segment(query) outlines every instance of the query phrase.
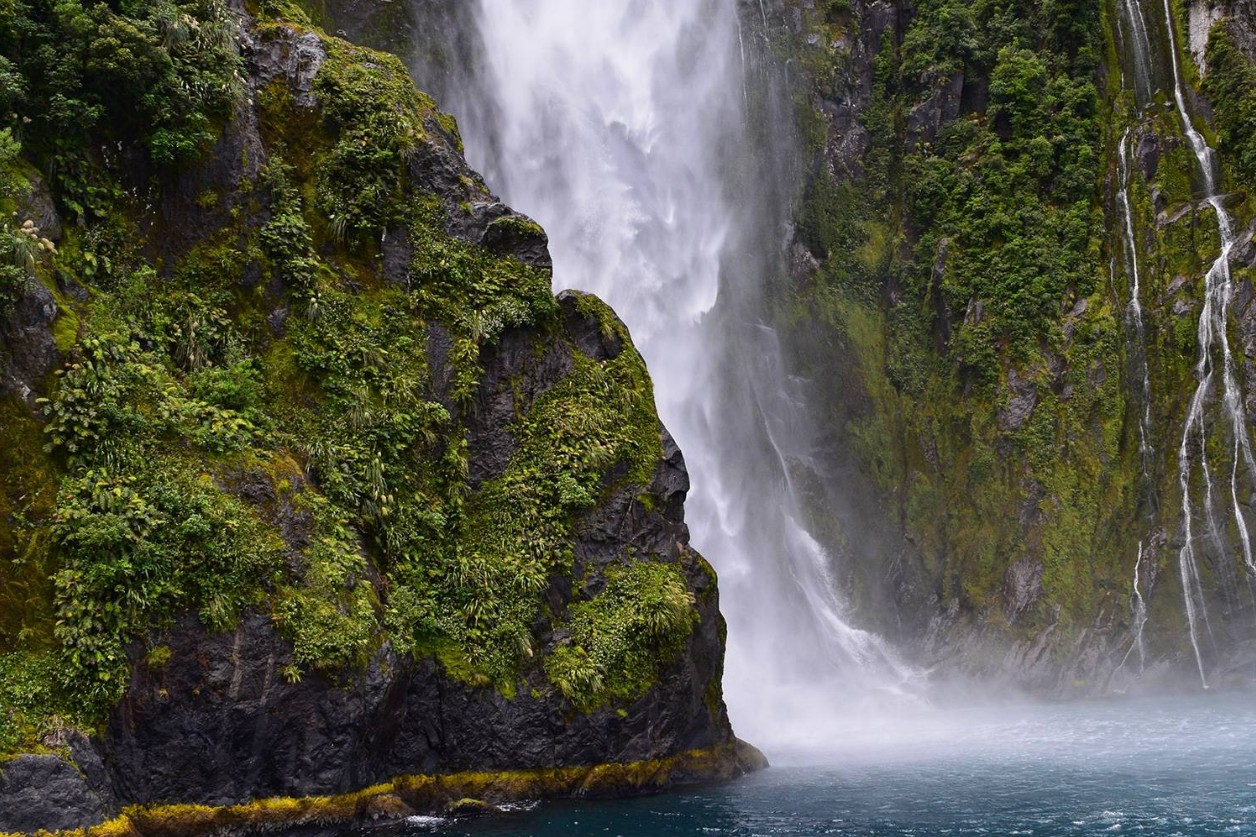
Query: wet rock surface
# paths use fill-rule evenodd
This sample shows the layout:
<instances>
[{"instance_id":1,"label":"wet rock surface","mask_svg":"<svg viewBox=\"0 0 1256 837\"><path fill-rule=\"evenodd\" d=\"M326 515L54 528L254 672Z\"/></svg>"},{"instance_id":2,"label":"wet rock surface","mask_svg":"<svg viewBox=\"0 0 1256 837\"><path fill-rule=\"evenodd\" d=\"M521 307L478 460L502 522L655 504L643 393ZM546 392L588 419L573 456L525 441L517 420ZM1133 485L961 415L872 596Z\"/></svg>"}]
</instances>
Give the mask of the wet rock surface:
<instances>
[{"instance_id":1,"label":"wet rock surface","mask_svg":"<svg viewBox=\"0 0 1256 837\"><path fill-rule=\"evenodd\" d=\"M81 828L97 824L116 812L112 792L99 756L85 739L75 736L75 740L66 748L67 758L56 755L25 755L0 763L0 832L27 832Z\"/></svg>"},{"instance_id":2,"label":"wet rock surface","mask_svg":"<svg viewBox=\"0 0 1256 837\"><path fill-rule=\"evenodd\" d=\"M473 687L451 678L435 660L398 657L386 644L365 668L333 680L313 673L293 679L291 650L264 614L248 614L233 633L213 634L191 615L157 638L172 653L160 667L138 658L126 697L112 715L102 740L104 758L119 799L125 803L195 802L217 806L269 796L304 796L346 793L399 775L548 768L652 760L683 751L727 745L734 739L721 701L710 707L706 695L722 674L723 624L713 577L702 559L689 549L682 508L689 481L681 454L663 428L664 452L650 489L665 502L652 511L637 498L638 487L626 486L590 512L577 529L577 578L588 568L621 561L625 548L665 555L680 563L701 615L683 653L644 696L627 706L579 713L557 694L538 670L525 675L512 699L489 687ZM504 469L509 448L501 398L507 382L535 397L563 376L570 365L566 344L599 358L620 347L576 311L573 296L562 301L569 344L558 340L538 359L533 333L506 334L490 357L476 403L470 448L471 472L485 478ZM574 596L570 578L557 577L548 597L557 610Z\"/></svg>"},{"instance_id":3,"label":"wet rock surface","mask_svg":"<svg viewBox=\"0 0 1256 837\"><path fill-rule=\"evenodd\" d=\"M0 765L0 831L76 828L102 822L126 805L177 803L224 805L268 797L326 796L352 792L402 775L580 767L661 759L692 750L718 749L721 763L676 772L665 781L675 783L735 775L757 764L736 747L720 692L724 629L713 572L689 546L682 505L689 484L682 454L660 425L661 456L649 486L627 484L616 471L606 476L604 497L576 524L574 575L555 574L545 597L552 614L601 583L601 568L638 550L677 564L696 600L699 619L680 654L660 674L650 689L634 701L581 713L552 686L538 663L524 669L513 696L454 678L434 658L400 656L385 642L365 667L329 675L297 672L290 644L278 634L269 614L247 610L233 631L216 634L188 613L148 638L164 652L154 661L138 644L131 649L132 680L96 738L61 741L55 755L24 755ZM576 352L603 361L631 348L597 315L583 313L576 293L558 298L559 316L547 327L507 329L479 358L484 371L471 405L451 403L451 336L435 321L425 335L434 396L466 424L472 485L503 474L516 447L510 432L521 401L532 402L570 372ZM425 126L427 138L409 159L411 181L439 196L449 234L540 269L550 268L547 237L538 225L498 201L462 158L459 140L434 120ZM256 179L266 159L255 103L241 104L205 160L172 183L150 236L162 252L178 253L223 223L224 214L248 208L231 196L242 181ZM42 380L62 361L51 331L59 309L50 291L34 282L3 325L0 386L34 403ZM298 107L315 107L314 78L327 56L326 44L316 35L276 26L263 37L249 30L241 40L252 92L276 81L289 85ZM311 536L308 514L283 503L264 476L245 469L227 474L223 489L260 508L281 533L294 563ZM404 231L397 230L381 244L380 275L401 282L411 253ZM412 810L408 800L385 798L372 803L371 816L394 816ZM561 641L544 617L534 627L543 654ZM282 336L290 310L273 307L261 327ZM204 207L196 197L209 190L227 197ZM375 574L363 583L382 584Z\"/></svg>"}]
</instances>

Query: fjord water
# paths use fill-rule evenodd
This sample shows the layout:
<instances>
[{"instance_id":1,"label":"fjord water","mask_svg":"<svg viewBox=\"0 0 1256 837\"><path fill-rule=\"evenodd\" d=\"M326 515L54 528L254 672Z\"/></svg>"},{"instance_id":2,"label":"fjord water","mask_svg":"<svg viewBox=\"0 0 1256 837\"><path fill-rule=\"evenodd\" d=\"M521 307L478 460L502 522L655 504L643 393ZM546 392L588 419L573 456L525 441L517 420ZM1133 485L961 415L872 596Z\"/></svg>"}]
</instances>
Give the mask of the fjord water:
<instances>
[{"instance_id":1,"label":"fjord water","mask_svg":"<svg viewBox=\"0 0 1256 837\"><path fill-rule=\"evenodd\" d=\"M1038 835L1197 835L1256 834L1256 704L1248 694L936 711L891 725L849 730L845 738L825 742L826 752L783 754L774 768L733 783L626 801L550 803L485 821L418 819L400 830L402 835L575 835L755 837L809 837L813 835Z\"/></svg>"},{"instance_id":2,"label":"fjord water","mask_svg":"<svg viewBox=\"0 0 1256 837\"><path fill-rule=\"evenodd\" d=\"M580 0L482 0L476 17L485 56L473 91L451 91L445 104L460 118L468 157L509 204L534 217L549 233L556 289L571 287L599 294L624 318L651 371L659 413L684 453L693 483L685 508L694 546L716 565L729 630L725 694L738 733L768 748L814 737L828 721L907 692L917 672L899 661L884 640L853 623L837 575L839 565L807 528L796 482L811 466L816 434L803 385L786 373L775 333L759 319L762 288L783 270L782 250L787 237L789 127L783 118L772 148L753 149L747 108L767 95L753 68L764 36L742 31L734 0L641 0L612 4Z\"/></svg>"}]
</instances>

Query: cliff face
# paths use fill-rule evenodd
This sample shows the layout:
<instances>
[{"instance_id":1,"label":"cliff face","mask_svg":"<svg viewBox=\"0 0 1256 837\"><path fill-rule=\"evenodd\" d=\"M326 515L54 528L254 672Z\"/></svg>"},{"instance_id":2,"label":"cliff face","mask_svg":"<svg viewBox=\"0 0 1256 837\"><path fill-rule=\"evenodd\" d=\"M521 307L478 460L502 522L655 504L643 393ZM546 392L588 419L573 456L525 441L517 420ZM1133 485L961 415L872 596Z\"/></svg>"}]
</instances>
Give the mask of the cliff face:
<instances>
[{"instance_id":1,"label":"cliff face","mask_svg":"<svg viewBox=\"0 0 1256 837\"><path fill-rule=\"evenodd\" d=\"M1104 692L1176 677L1245 683L1252 677L1247 557L1254 478L1246 456L1254 366L1251 135L1252 9L1244 4L1175 3L1168 23L1162 4L777 1L744 4L743 16L796 71L788 78L804 130L804 176L789 267L773 298L796 363L826 394L830 472L871 498L831 532L830 541L856 568L856 588L883 590L898 608L864 608L862 616L946 670L993 677L1051 694ZM1223 247L1217 215L1174 97L1174 54L1188 117L1217 152L1216 188L1234 229L1229 286L1206 279ZM870 542L867 529L893 534Z\"/></svg>"},{"instance_id":2,"label":"cliff face","mask_svg":"<svg viewBox=\"0 0 1256 837\"><path fill-rule=\"evenodd\" d=\"M89 827L135 804L115 827L149 834L406 812L471 796L623 792L739 773L756 761L732 736L720 691L724 636L714 572L687 544L684 459L655 415L649 377L622 324L599 300L573 292L554 299L544 231L497 201L462 158L455 125L414 88L399 60L322 34L295 7L141 6L125 12L35 4L2 20L4 71L29 85L7 103L26 134L3 131L5 241L15 255L5 270L0 528L0 832ZM41 48L58 40L73 57L61 77L39 79ZM89 115L71 129L24 116L58 107ZM311 803L246 803L268 797L328 797Z\"/></svg>"}]
</instances>

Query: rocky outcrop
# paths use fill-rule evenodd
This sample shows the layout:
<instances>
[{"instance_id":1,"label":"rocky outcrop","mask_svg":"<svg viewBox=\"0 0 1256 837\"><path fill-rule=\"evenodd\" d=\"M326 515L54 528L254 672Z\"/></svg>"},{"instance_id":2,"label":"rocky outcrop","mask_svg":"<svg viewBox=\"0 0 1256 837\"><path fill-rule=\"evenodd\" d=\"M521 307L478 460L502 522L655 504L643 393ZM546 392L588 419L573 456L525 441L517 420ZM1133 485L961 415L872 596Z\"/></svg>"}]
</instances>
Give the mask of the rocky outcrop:
<instances>
[{"instance_id":1,"label":"rocky outcrop","mask_svg":"<svg viewBox=\"0 0 1256 837\"><path fill-rule=\"evenodd\" d=\"M195 609L185 609L128 646L131 679L91 739L75 733L45 734L38 749L0 763L0 832L70 829L97 824L128 810L116 827L146 835L207 832L220 825L271 827L302 806L251 801L311 797L326 798L317 822L344 822L358 815L399 816L476 794L497 803L524 795L617 794L732 776L763 766L761 755L734 739L721 694L724 629L714 571L689 545L682 507L689 484L682 454L660 424L651 473L619 461L602 473L596 494L571 522L570 567L557 560L539 598L526 657L514 683L495 682L430 650L400 653L391 641L377 642L367 662L331 669L303 664L266 602L274 582L266 581L229 631L213 630ZM280 127L262 105L279 97L307 130L322 118L318 79L338 59L340 72L379 70L375 60L314 31L279 25L258 29L247 21L242 37L248 89L208 155L161 186L153 213L140 218L143 253L167 270L209 240L229 242L215 269L236 271L229 281L259 297L257 338L268 348L285 339L294 307L309 320L319 315L293 294L292 279L248 243L275 217L274 205L258 200ZM649 398L649 383L624 326L598 301L570 292L545 301L531 321L517 315L490 334L466 335L462 309L436 309L406 350L425 354L425 397L448 418L465 450L466 496L503 477L519 452L518 427L531 408L576 371L629 358L641 368L637 391ZM453 123L432 110L397 170L411 200L434 195L440 229L424 228L409 215L369 243L369 268L334 259L335 241L296 254L308 264L325 256L324 273L355 293L365 285L409 289L416 271L412 235L448 236L513 265L532 281L547 281L550 262L544 230L500 202L463 160ZM542 662L572 642L569 610L601 594L617 570L642 559L673 567L693 608L692 628L677 653L662 659L650 684L631 696L580 703L557 686ZM276 578L304 573L316 531L310 506L292 503L289 494L320 491L318 472L293 468L278 482L254 462L216 472L216 489L249 505L283 543ZM40 382L64 360L52 337L58 304L46 287L33 281L4 326L5 385L33 404ZM370 586L374 618L380 618L393 582L370 556L365 536L358 547L366 567L345 583ZM468 306L496 301L479 287ZM119 177L139 180L145 167L137 163ZM470 368L476 376L468 393L457 390Z\"/></svg>"},{"instance_id":2,"label":"rocky outcrop","mask_svg":"<svg viewBox=\"0 0 1256 837\"><path fill-rule=\"evenodd\" d=\"M35 408L37 398L44 394L44 379L59 365L61 357L53 335L53 324L58 315L58 308L54 297L47 287L36 279L30 278L24 282L15 301L0 327L0 395L13 394L25 402L31 409Z\"/></svg>"},{"instance_id":3,"label":"rocky outcrop","mask_svg":"<svg viewBox=\"0 0 1256 837\"><path fill-rule=\"evenodd\" d=\"M689 547L682 507L689 483L681 453L662 427L664 450L648 492L662 501L648 508L632 485L615 492L578 524L576 577L595 584L601 567L621 561L625 547L668 556L679 564L698 604L698 622L682 653L645 695L629 704L580 713L559 699L540 671L533 671L510 700L490 687L473 687L452 677L434 660L404 658L385 645L362 671L344 672L341 679L315 674L292 680L292 649L264 614L248 613L231 633L213 633L191 614L153 639L169 652L157 663L137 650L132 683L95 744L77 737L65 755L21 756L0 768L0 830L18 832L98 824L121 805L188 802L220 807L262 798L344 795L401 776L548 770L655 761L690 751L724 753L703 769L671 774L663 784L734 775L759 764L753 751L735 743L719 693L724 630L713 572ZM505 335L489 360L474 410L478 428L471 438L471 471L486 478L504 469L510 447L499 443L510 425L500 414L503 392L534 398L565 375L573 350L595 359L632 350L577 308L578 294L562 297L565 341L523 331ZM556 575L547 596L557 613L573 598L572 578ZM510 796L508 785L493 791L501 801ZM553 630L540 633L548 645L555 641Z\"/></svg>"},{"instance_id":4,"label":"rocky outcrop","mask_svg":"<svg viewBox=\"0 0 1256 837\"><path fill-rule=\"evenodd\" d=\"M312 674L294 682L283 673L293 667L292 647L277 634L268 616L246 615L234 632L215 635L190 614L156 639L170 654L159 666L138 658L132 682L106 728L100 744L118 799L128 804L189 802L223 806L257 798L341 795L404 775L527 770L648 761L681 752L724 747L734 742L722 702L709 703L721 677L723 623L711 568L689 547L682 506L689 482L681 454L663 429L666 448L648 492L663 502L648 509L630 484L607 498L578 526L576 579L600 579L595 568L622 561L625 548L666 555L680 564L698 603L699 621L683 653L647 694L630 704L580 714L558 698L540 671L533 671L509 700L493 689L460 683L433 660L400 657L386 644L363 671L346 672L343 681ZM509 457L507 404L536 397L567 374L573 350L597 360L632 349L605 335L601 324L577 310L578 294L561 297L565 339L545 339L534 331L505 334L490 359L472 411L470 472L485 480L503 472ZM559 613L573 597L573 578L555 576L546 598ZM547 646L555 640L552 630L540 632Z\"/></svg>"},{"instance_id":5,"label":"rocky outcrop","mask_svg":"<svg viewBox=\"0 0 1256 837\"><path fill-rule=\"evenodd\" d=\"M63 754L22 755L0 763L0 833L15 833L83 828L97 824L118 813L109 777L93 744L79 734L71 734L63 745Z\"/></svg>"}]
</instances>

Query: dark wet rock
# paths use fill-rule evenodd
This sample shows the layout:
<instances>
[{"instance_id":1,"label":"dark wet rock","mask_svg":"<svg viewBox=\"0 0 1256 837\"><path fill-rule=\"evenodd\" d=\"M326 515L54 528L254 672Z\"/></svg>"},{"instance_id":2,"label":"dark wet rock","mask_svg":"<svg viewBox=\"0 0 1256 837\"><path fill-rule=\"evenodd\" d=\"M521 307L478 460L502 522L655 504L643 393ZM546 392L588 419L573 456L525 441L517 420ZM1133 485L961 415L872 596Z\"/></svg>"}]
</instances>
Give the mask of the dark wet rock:
<instances>
[{"instance_id":1,"label":"dark wet rock","mask_svg":"<svg viewBox=\"0 0 1256 837\"><path fill-rule=\"evenodd\" d=\"M53 336L52 328L58 313L58 307L52 293L39 281L28 279L0 329L0 394L13 393L34 410L37 398L43 394L44 379L61 363L61 356Z\"/></svg>"},{"instance_id":2,"label":"dark wet rock","mask_svg":"<svg viewBox=\"0 0 1256 837\"><path fill-rule=\"evenodd\" d=\"M341 686L311 674L294 683L284 672L293 663L290 648L278 636L268 618L256 613L245 616L234 633L212 635L192 615L184 618L162 637L171 658L158 668L139 660L123 701L112 714L103 739L105 757L120 798L129 803L186 802L225 804L265 796L343 793L370 784L376 776L370 769L388 743L387 707L395 681L384 673L397 662L385 648L352 683Z\"/></svg>"},{"instance_id":3,"label":"dark wet rock","mask_svg":"<svg viewBox=\"0 0 1256 837\"><path fill-rule=\"evenodd\" d=\"M280 306L271 311L267 318L267 324L273 336L282 337L286 334L286 326L287 320L290 314L290 310L288 306Z\"/></svg>"},{"instance_id":4,"label":"dark wet rock","mask_svg":"<svg viewBox=\"0 0 1256 837\"><path fill-rule=\"evenodd\" d=\"M1025 425L1037 404L1038 397L1037 388L1033 381L1021 378L1014 367L1009 367L1007 378L1007 402L998 412L998 426L1005 431L1013 431Z\"/></svg>"},{"instance_id":5,"label":"dark wet rock","mask_svg":"<svg viewBox=\"0 0 1256 837\"><path fill-rule=\"evenodd\" d=\"M1024 558L1012 564L1005 573L1004 594L1005 610L1010 622L1041 598L1043 566L1040 561L1028 558Z\"/></svg>"},{"instance_id":6,"label":"dark wet rock","mask_svg":"<svg viewBox=\"0 0 1256 837\"><path fill-rule=\"evenodd\" d=\"M14 833L81 828L97 825L117 812L100 759L87 742L79 736L74 736L75 740L68 748L73 762L56 755L23 755L8 761L0 762L0 832Z\"/></svg>"},{"instance_id":7,"label":"dark wet rock","mask_svg":"<svg viewBox=\"0 0 1256 837\"><path fill-rule=\"evenodd\" d=\"M15 215L19 224L29 220L33 222L40 235L55 242L60 241L62 234L62 223L46 181L39 173L31 172L27 174L29 181L29 190L18 199Z\"/></svg>"},{"instance_id":8,"label":"dark wet rock","mask_svg":"<svg viewBox=\"0 0 1256 837\"><path fill-rule=\"evenodd\" d=\"M311 108L318 103L313 91L314 79L328 55L319 35L312 32L301 33L294 29L282 28L276 33L263 39L247 38L246 49L253 69L252 76L253 88L260 90L276 79L284 80L292 91L294 103L300 107Z\"/></svg>"},{"instance_id":9,"label":"dark wet rock","mask_svg":"<svg viewBox=\"0 0 1256 837\"><path fill-rule=\"evenodd\" d=\"M1256 223L1255 221L1237 236L1230 254L1232 262L1237 265L1249 268L1256 267Z\"/></svg>"},{"instance_id":10,"label":"dark wet rock","mask_svg":"<svg viewBox=\"0 0 1256 837\"><path fill-rule=\"evenodd\" d=\"M958 73L951 77L939 80L936 89L925 101L915 106L907 115L907 147L911 149L921 142L928 143L935 139L941 127L957 118L961 111L961 97L964 87L964 74Z\"/></svg>"},{"instance_id":11,"label":"dark wet rock","mask_svg":"<svg viewBox=\"0 0 1256 837\"><path fill-rule=\"evenodd\" d=\"M412 259L413 249L410 242L409 233L404 226L398 226L386 231L381 241L382 270L384 278L391 283L405 287L409 287L409 275Z\"/></svg>"},{"instance_id":12,"label":"dark wet rock","mask_svg":"<svg viewBox=\"0 0 1256 837\"><path fill-rule=\"evenodd\" d=\"M572 337L577 348L587 356L595 360L608 360L617 357L623 349L623 344L619 336L620 330L624 328L622 323L614 313L607 309L603 318L589 316L581 312L578 301L584 294L572 291L563 291L557 297L566 331Z\"/></svg>"},{"instance_id":13,"label":"dark wet rock","mask_svg":"<svg viewBox=\"0 0 1256 837\"><path fill-rule=\"evenodd\" d=\"M1139 168L1145 181L1150 182L1155 176L1158 169L1160 157L1160 150L1157 137L1152 131L1139 131L1138 142L1135 152Z\"/></svg>"},{"instance_id":14,"label":"dark wet rock","mask_svg":"<svg viewBox=\"0 0 1256 837\"><path fill-rule=\"evenodd\" d=\"M601 566L621 561L627 548L657 554L678 562L697 601L700 618L684 650L647 693L627 706L579 713L559 697L540 670L526 672L515 697L508 699L493 688L471 686L451 678L435 660L400 657L386 644L364 669L331 679L314 673L295 678L291 649L264 614L248 613L233 633L213 634L190 614L159 637L171 656L159 667L137 656L133 678L102 739L105 763L124 803L185 802L224 804L269 796L301 796L345 793L405 774L535 769L657 759L690 750L727 746L734 741L722 702L708 702L709 689L722 674L723 626L714 579L706 563L689 548L682 503L689 484L682 455L662 427L663 454L649 489L664 502L650 509L637 497L641 487L626 485L616 490L577 525L577 574L599 579ZM482 481L502 472L509 460L514 398L536 398L570 370L572 350L603 360L625 348L592 316L581 315L576 294L562 299L564 340L550 341L539 355L536 334L525 328L506 333L483 359L486 372L470 416L470 472ZM261 473L241 472L230 479L232 492L279 515L284 505ZM554 578L549 598L556 609L564 608L576 592L569 577ZM543 635L548 650L561 638Z\"/></svg>"},{"instance_id":15,"label":"dark wet rock","mask_svg":"<svg viewBox=\"0 0 1256 837\"><path fill-rule=\"evenodd\" d=\"M1087 310L1088 302L1086 298L1079 298L1066 315L1063 330L1066 346L1072 342L1076 329L1078 323Z\"/></svg>"},{"instance_id":16,"label":"dark wet rock","mask_svg":"<svg viewBox=\"0 0 1256 837\"><path fill-rule=\"evenodd\" d=\"M474 244L482 245L500 255L514 256L523 262L543 269L552 267L546 234L535 222L498 201L488 190L480 176L469 169L454 140L442 131L428 131L429 140L416 149L410 159L411 176L420 182L428 183L440 198L445 211L447 232L452 236Z\"/></svg>"}]
</instances>

